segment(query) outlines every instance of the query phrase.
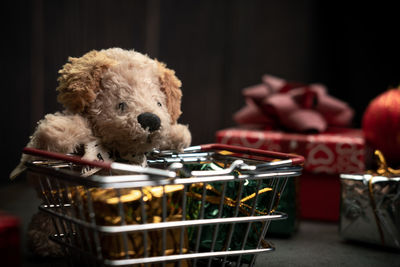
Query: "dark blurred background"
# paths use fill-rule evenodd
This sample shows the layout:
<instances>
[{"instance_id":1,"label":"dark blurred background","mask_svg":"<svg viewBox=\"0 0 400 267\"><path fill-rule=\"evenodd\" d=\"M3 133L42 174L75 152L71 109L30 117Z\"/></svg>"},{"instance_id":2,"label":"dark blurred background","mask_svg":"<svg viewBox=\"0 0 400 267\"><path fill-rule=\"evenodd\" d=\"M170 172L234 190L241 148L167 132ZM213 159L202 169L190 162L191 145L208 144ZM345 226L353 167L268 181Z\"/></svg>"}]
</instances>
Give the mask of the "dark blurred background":
<instances>
[{"instance_id":1,"label":"dark blurred background","mask_svg":"<svg viewBox=\"0 0 400 267\"><path fill-rule=\"evenodd\" d=\"M9 173L19 160L21 150L25 145L37 122L46 114L62 109L56 101L57 72L70 56L78 57L91 50L115 47L136 50L167 63L183 82L183 115L179 121L189 125L193 135L193 144L213 142L216 130L235 125L231 115L245 104L240 89L260 82L261 75L267 73L282 77L291 81L325 83L332 95L348 102L355 110L354 127L360 127L362 115L370 100L387 89L400 83L399 63L400 51L397 36L399 32L399 12L393 5L364 1L362 5L342 1L267 1L263 0L243 1L196 1L160 0L137 1L127 0L92 0L88 1L70 0L40 0L36 1L3 1L1 11L2 38L3 46L1 58L2 90L4 94L1 109L2 126L1 135L1 183L7 183Z\"/></svg>"}]
</instances>

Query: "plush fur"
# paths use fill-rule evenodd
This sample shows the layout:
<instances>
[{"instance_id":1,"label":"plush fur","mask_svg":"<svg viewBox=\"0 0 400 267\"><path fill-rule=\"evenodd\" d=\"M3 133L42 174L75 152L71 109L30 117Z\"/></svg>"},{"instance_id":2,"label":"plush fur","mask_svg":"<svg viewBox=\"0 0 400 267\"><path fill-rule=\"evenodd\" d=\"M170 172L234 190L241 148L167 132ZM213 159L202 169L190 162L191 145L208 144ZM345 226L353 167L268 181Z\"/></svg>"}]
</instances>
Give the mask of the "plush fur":
<instances>
[{"instance_id":1,"label":"plush fur","mask_svg":"<svg viewBox=\"0 0 400 267\"><path fill-rule=\"evenodd\" d=\"M76 153L83 150L82 156L87 159L96 160L97 150L103 150L117 152L123 158L134 164L145 164L145 154L153 149L168 149L181 150L190 145L191 137L188 127L177 123L178 118L181 114L181 83L175 75L174 71L167 68L165 64L161 63L133 50L128 51L118 48L113 48L105 50L92 51L79 58L69 58L69 62L59 71L58 101L65 107L64 111L46 115L38 124L36 130L27 146L51 151L65 153ZM32 158L23 154L20 165L11 174L12 178L18 175L24 168L24 162ZM36 242L40 248L36 252L43 255L47 255L42 240ZM144 114L151 114L151 123L147 124L149 115L142 121L138 118ZM41 225L39 218L31 225ZM36 230L29 230L35 233L34 237L39 235Z\"/></svg>"}]
</instances>

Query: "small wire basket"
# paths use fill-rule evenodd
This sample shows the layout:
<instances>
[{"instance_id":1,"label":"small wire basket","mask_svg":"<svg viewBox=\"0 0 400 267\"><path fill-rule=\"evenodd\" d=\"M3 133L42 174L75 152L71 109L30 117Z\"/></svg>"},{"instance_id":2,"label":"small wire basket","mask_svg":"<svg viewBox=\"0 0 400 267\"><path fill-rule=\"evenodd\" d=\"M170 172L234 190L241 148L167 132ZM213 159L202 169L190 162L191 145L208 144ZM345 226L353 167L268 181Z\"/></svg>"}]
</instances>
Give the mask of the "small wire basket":
<instances>
[{"instance_id":1,"label":"small wire basket","mask_svg":"<svg viewBox=\"0 0 400 267\"><path fill-rule=\"evenodd\" d=\"M288 179L301 175L303 160L301 156L219 144L211 144L187 148L181 153L173 151L154 151L148 154L147 167L112 162L90 161L74 156L55 153L28 148L23 151L40 159L26 163L43 203L38 209L51 216L54 232L49 238L56 243L60 244L72 265L81 264L90 266L253 266L259 253L273 251L274 247L266 241L265 237L271 221L285 219L287 215L275 210Z\"/></svg>"}]
</instances>

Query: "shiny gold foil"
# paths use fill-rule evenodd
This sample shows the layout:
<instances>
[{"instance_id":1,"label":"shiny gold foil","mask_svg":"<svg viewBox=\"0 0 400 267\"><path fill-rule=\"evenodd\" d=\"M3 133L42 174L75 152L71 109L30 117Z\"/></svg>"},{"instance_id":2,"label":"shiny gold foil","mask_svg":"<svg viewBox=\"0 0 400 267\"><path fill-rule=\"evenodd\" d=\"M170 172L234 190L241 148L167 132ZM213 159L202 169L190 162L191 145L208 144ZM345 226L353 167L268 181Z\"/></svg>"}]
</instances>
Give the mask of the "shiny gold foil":
<instances>
[{"instance_id":1,"label":"shiny gold foil","mask_svg":"<svg viewBox=\"0 0 400 267\"><path fill-rule=\"evenodd\" d=\"M77 203L81 202L83 206L81 210L90 211L88 196L90 196L95 216L94 218L97 225L106 226L133 225L133 224L154 223L162 222L163 214L163 195L165 194L167 211L165 213L165 221L178 221L182 220L182 211L181 207L184 185L167 185L163 186L145 187L141 189L136 188L128 189L107 189L91 188L86 190L82 187L76 187L72 194ZM115 233L109 234L103 233L99 233L99 238L101 246L103 257L109 259L119 259L148 257L187 253L188 243L187 233L179 228L142 232L138 232L122 233ZM90 214L86 211L83 219L90 222ZM180 244L181 234L183 234L184 243L180 252ZM163 231L165 231L165 249L163 252ZM146 219L142 218L142 200ZM183 261L180 266L188 266L187 262ZM167 263L167 266L174 266L178 263ZM144 238L147 238L147 244L146 249ZM122 204L123 214L119 211ZM77 213L80 209L77 205ZM127 247L124 246L126 241Z\"/></svg>"}]
</instances>

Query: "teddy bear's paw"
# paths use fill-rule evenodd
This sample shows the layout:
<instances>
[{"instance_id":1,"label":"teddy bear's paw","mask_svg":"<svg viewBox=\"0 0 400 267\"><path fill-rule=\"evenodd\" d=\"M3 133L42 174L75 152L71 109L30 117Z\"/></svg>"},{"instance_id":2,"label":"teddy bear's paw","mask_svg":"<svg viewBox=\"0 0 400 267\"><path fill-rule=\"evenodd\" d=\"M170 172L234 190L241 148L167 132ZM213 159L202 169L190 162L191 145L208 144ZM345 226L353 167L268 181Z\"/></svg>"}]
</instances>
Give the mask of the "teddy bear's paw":
<instances>
[{"instance_id":1,"label":"teddy bear's paw","mask_svg":"<svg viewBox=\"0 0 400 267\"><path fill-rule=\"evenodd\" d=\"M54 114L47 114L44 119L39 122L36 130L31 139L29 146L50 151L62 153L74 153L81 144L85 144L94 140L86 119L79 115L66 115L66 114L58 112Z\"/></svg>"},{"instance_id":2,"label":"teddy bear's paw","mask_svg":"<svg viewBox=\"0 0 400 267\"><path fill-rule=\"evenodd\" d=\"M34 255L42 257L52 257L56 258L64 256L64 252L60 246L56 243L48 239L48 236L42 232L33 230L28 232L29 237L28 246L30 250Z\"/></svg>"},{"instance_id":3,"label":"teddy bear's paw","mask_svg":"<svg viewBox=\"0 0 400 267\"><path fill-rule=\"evenodd\" d=\"M49 239L49 235L56 233L50 216L39 212L34 215L28 227L27 238L27 243L28 247L33 254L37 256L44 257L61 257L65 255L64 251L61 246L54 242Z\"/></svg>"},{"instance_id":4,"label":"teddy bear's paw","mask_svg":"<svg viewBox=\"0 0 400 267\"><path fill-rule=\"evenodd\" d=\"M191 134L188 128L188 126L180 124L174 124L176 125L172 125L167 139L164 141L161 147L161 150L174 150L181 151L185 148L191 145Z\"/></svg>"}]
</instances>

